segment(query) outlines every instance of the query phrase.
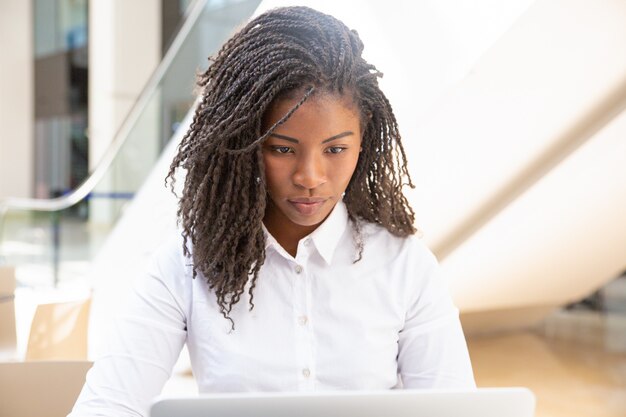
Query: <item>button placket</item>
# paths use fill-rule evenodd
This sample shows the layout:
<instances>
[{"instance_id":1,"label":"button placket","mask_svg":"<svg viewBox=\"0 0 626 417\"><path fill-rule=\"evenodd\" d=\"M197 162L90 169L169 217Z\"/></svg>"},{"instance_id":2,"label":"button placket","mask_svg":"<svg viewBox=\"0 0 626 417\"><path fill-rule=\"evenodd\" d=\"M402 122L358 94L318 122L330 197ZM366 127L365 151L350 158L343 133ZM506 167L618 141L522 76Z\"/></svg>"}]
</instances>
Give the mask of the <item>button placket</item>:
<instances>
[{"instance_id":1,"label":"button placket","mask_svg":"<svg viewBox=\"0 0 626 417\"><path fill-rule=\"evenodd\" d=\"M307 377L303 372L304 379L303 381L306 390L315 390L316 380L315 345L315 339L313 329L313 323L311 313L313 304L312 285L314 278L310 267L308 267L305 282L305 304L306 308L302 311L299 320L301 333L305 336L306 356L307 360L306 369L309 370Z\"/></svg>"},{"instance_id":2,"label":"button placket","mask_svg":"<svg viewBox=\"0 0 626 417\"><path fill-rule=\"evenodd\" d=\"M305 251L302 251L303 257L296 260L297 264L293 265L294 277L293 283L294 287L293 315L298 367L296 371L298 375L300 390L307 391L313 390L315 385L314 370L313 342L312 338L309 315L311 298L310 297L310 272L306 263L308 258Z\"/></svg>"}]
</instances>

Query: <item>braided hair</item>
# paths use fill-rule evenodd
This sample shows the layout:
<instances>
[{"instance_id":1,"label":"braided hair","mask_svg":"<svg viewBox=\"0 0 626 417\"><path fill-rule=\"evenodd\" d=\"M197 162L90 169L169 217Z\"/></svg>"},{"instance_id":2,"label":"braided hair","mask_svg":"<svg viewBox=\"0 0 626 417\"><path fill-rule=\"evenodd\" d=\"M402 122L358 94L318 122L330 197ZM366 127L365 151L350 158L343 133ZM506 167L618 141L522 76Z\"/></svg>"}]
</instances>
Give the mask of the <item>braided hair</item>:
<instances>
[{"instance_id":1,"label":"braided hair","mask_svg":"<svg viewBox=\"0 0 626 417\"><path fill-rule=\"evenodd\" d=\"M215 293L222 315L233 323L229 314L242 295L249 280L250 310L254 307L253 292L259 271L265 260L265 240L262 223L268 199L261 148L262 142L312 95L321 92L351 96L360 113L363 136L359 160L343 199L353 228L358 253L356 263L361 257L363 246L360 230L360 222L377 223L398 237L415 233L414 213L402 192L404 184L413 188L396 120L389 102L378 86L379 71L362 58L363 44L356 31L350 30L338 19L307 7L285 7L271 10L257 17L226 42L198 81L202 95L189 129L181 142L166 179L174 190L174 173L179 167L186 171L183 192L179 200L178 219L182 225L185 255L192 257L194 278L200 272ZM269 129L262 131L263 116L274 101L295 94L300 98L297 104Z\"/></svg>"}]
</instances>

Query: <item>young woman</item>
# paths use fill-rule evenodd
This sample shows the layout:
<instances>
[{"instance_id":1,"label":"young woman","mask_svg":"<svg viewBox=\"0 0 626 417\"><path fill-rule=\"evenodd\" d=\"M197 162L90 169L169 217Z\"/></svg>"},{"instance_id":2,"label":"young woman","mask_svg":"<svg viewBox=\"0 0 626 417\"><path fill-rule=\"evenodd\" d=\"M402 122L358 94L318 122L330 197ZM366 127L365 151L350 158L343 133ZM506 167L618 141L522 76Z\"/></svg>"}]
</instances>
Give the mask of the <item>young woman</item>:
<instances>
[{"instance_id":1,"label":"young woman","mask_svg":"<svg viewBox=\"0 0 626 417\"><path fill-rule=\"evenodd\" d=\"M143 415L170 375L183 344L187 344L200 392L341 390L407 388L471 388L475 387L469 358L457 311L438 273L437 260L415 235L414 214L401 190L411 183L396 121L390 105L378 85L379 72L362 58L363 45L357 34L335 18L304 7L274 9L253 20L225 44L199 82L204 91L193 121L171 166L169 179L179 167L187 172L178 212L183 234L164 245L155 257L152 269L138 283L126 314L117 319L107 356L97 359L71 416L110 415Z\"/></svg>"}]
</instances>

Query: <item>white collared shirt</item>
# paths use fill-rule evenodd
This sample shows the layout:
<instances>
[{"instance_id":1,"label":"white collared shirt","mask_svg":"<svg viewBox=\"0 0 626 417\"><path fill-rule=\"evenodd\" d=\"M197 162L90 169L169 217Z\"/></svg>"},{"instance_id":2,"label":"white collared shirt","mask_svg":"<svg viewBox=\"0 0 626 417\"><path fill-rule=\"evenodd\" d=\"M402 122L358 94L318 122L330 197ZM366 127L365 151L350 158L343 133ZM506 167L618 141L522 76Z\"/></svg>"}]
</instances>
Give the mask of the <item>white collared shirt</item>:
<instances>
[{"instance_id":1,"label":"white collared shirt","mask_svg":"<svg viewBox=\"0 0 626 417\"><path fill-rule=\"evenodd\" d=\"M399 238L378 225L366 224L363 228L364 248L361 261L354 263L356 252L352 229L344 203L339 202L326 221L300 242L294 259L267 233L266 257L254 289L254 307L250 312L247 288L229 315L235 322L235 331L220 312L215 297L201 276L192 280L191 261L182 254L182 239L178 238L163 246L156 255L151 270L138 281L126 312L115 321L115 330L109 339L108 353L96 360L71 416L127 416L146 415L149 402L159 393L169 377L183 345L187 343L194 375L200 392L349 390L397 389L399 380L404 388L475 388L470 361L457 310L452 302L434 256L417 237Z\"/></svg>"}]
</instances>

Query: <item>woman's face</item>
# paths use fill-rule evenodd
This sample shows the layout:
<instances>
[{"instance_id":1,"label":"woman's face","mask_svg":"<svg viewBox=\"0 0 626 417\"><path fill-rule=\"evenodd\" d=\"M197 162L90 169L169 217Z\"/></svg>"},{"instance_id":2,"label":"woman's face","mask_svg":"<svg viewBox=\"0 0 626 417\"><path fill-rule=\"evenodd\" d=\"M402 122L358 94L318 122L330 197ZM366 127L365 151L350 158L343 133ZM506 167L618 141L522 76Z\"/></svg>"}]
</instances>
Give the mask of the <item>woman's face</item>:
<instances>
[{"instance_id":1,"label":"woman's face","mask_svg":"<svg viewBox=\"0 0 626 417\"><path fill-rule=\"evenodd\" d=\"M310 98L294 112L286 122L276 128L263 144L263 156L265 167L265 173L270 199L264 221L269 230L280 228L288 228L306 234L314 230L329 214L347 187L358 161L361 142L360 120L359 113L351 98L327 94L322 94ZM263 119L263 129L267 130L297 104L299 98L278 100L271 105Z\"/></svg>"}]
</instances>

